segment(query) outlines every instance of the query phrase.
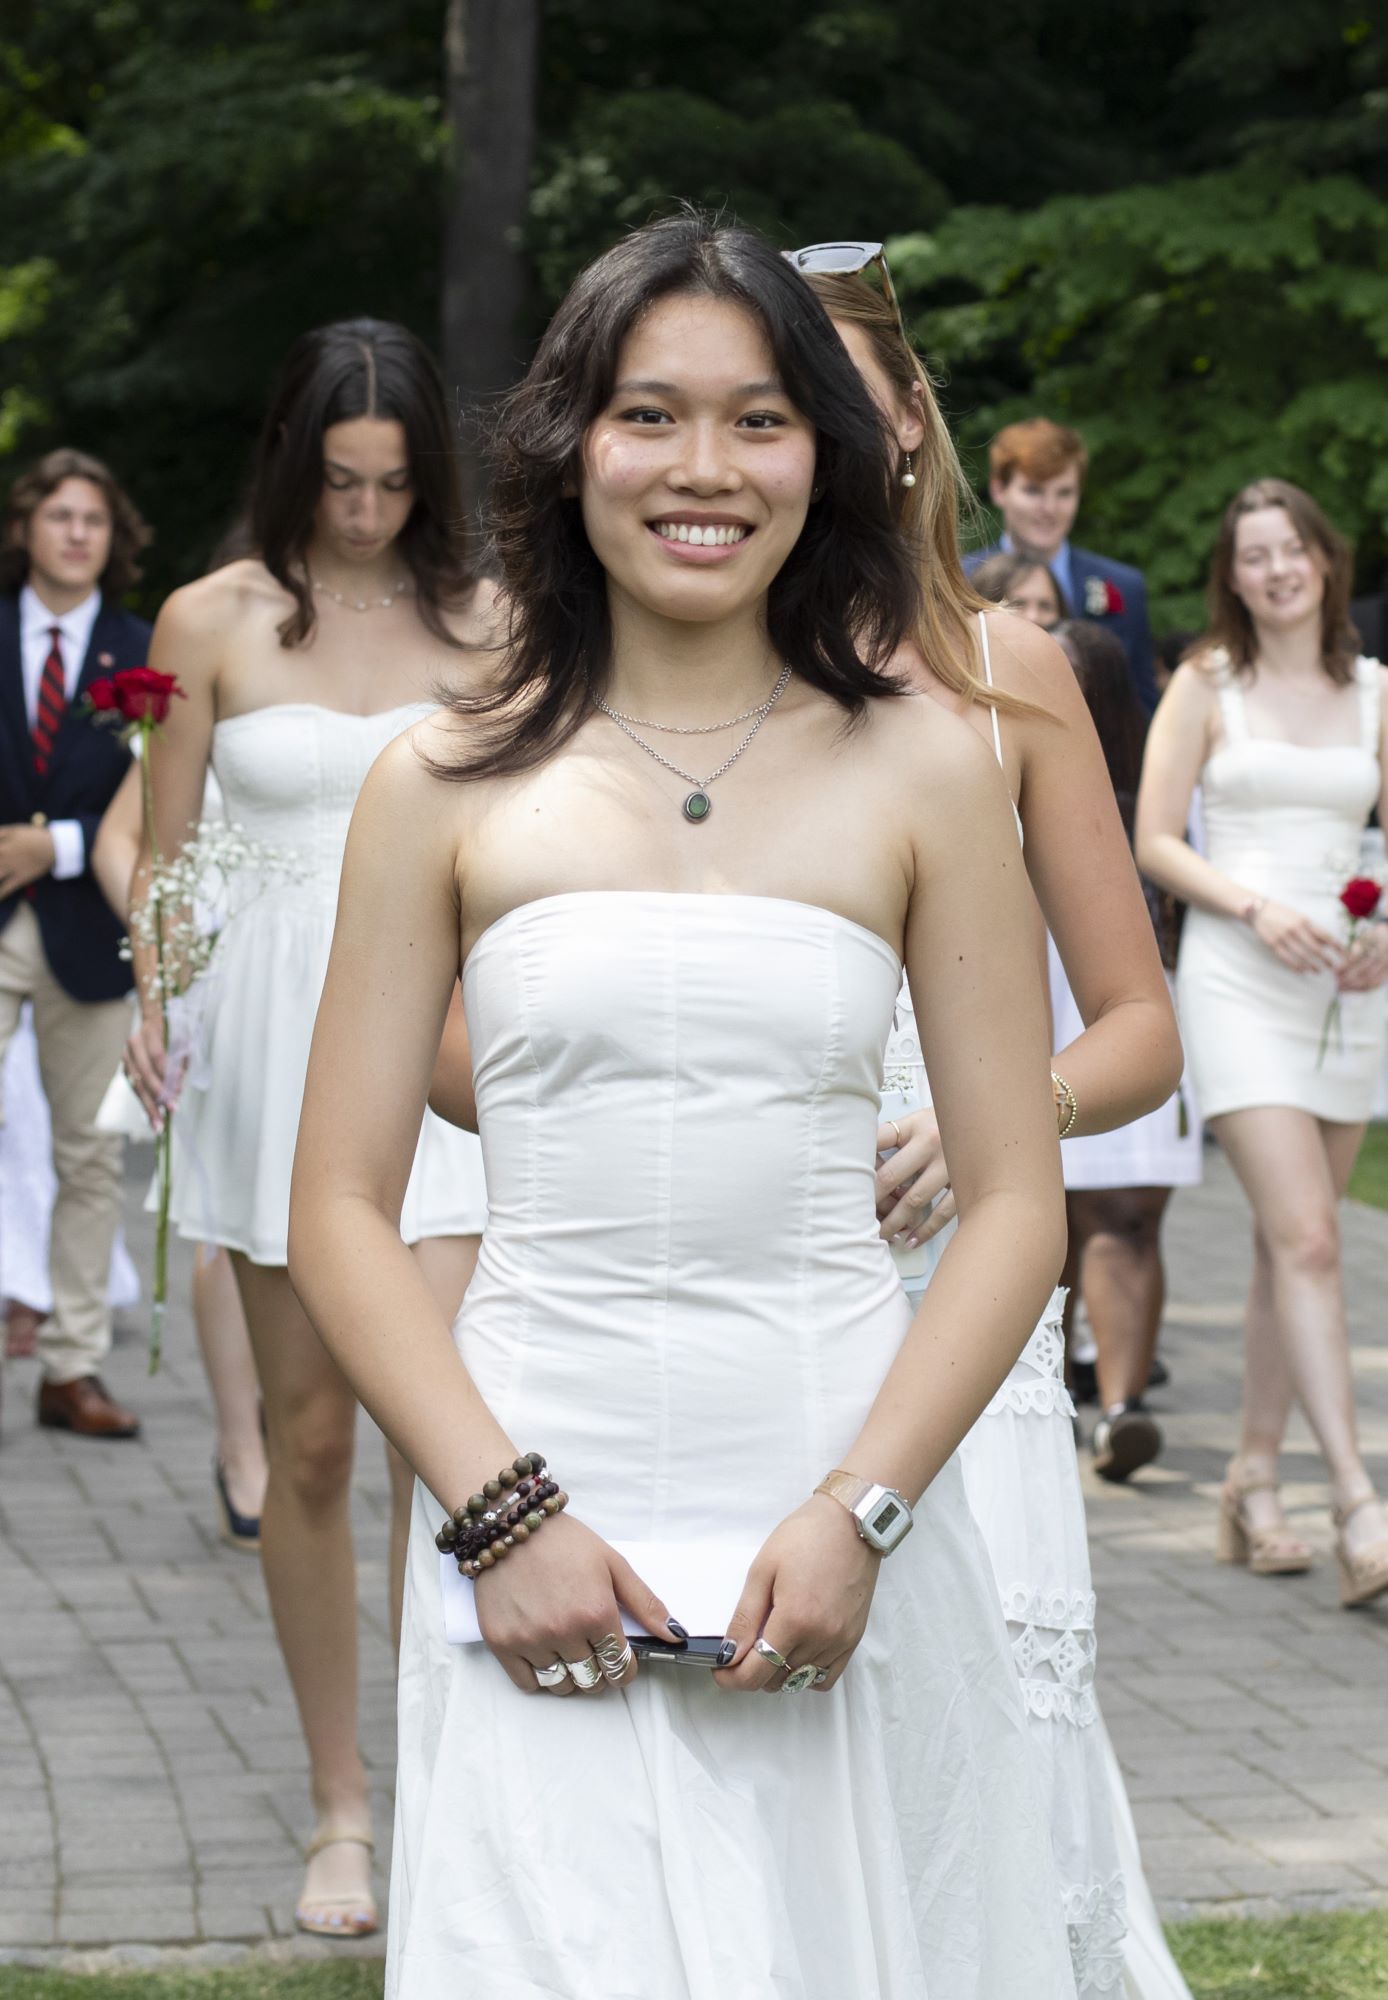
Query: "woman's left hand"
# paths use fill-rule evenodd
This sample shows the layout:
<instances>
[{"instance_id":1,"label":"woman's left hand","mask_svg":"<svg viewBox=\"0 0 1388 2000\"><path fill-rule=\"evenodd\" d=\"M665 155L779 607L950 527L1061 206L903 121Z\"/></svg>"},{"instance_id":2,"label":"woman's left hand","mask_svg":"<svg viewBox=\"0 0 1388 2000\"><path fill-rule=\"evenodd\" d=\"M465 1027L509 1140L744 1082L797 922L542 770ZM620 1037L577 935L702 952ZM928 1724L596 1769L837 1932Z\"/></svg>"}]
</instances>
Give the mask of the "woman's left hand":
<instances>
[{"instance_id":1,"label":"woman's left hand","mask_svg":"<svg viewBox=\"0 0 1388 2000\"><path fill-rule=\"evenodd\" d=\"M1343 993L1375 990L1388 982L1388 925L1374 923L1356 938L1337 977L1338 990Z\"/></svg>"},{"instance_id":2,"label":"woman's left hand","mask_svg":"<svg viewBox=\"0 0 1388 2000\"><path fill-rule=\"evenodd\" d=\"M738 1648L731 1663L714 1674L716 1685L735 1692L781 1691L786 1671L755 1649L759 1636L788 1661L792 1670L814 1664L825 1676L814 1688L821 1692L835 1686L864 1632L882 1560L860 1536L848 1510L827 1495L814 1495L775 1529L754 1560L726 1635Z\"/></svg>"}]
</instances>

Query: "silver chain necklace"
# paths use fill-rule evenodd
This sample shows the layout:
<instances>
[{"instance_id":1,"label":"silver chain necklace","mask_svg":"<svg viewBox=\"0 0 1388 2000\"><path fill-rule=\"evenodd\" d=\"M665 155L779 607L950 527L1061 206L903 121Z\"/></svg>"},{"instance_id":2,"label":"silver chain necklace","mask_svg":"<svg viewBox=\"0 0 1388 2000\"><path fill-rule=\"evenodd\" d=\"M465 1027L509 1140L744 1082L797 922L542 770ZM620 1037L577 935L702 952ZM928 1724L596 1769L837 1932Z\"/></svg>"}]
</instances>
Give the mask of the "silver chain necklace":
<instances>
[{"instance_id":1,"label":"silver chain necklace","mask_svg":"<svg viewBox=\"0 0 1388 2000\"><path fill-rule=\"evenodd\" d=\"M695 787L682 802L683 815L692 823L699 824L707 819L711 811L708 788L731 768L749 746L781 696L791 677L791 669L788 664L783 670L769 698L737 721L755 717L751 728L729 757L711 773L702 779L685 770L643 739L630 724L630 720L613 709L590 687L589 691L595 706L618 726L625 734L654 760ZM659 727L647 722L646 727Z\"/></svg>"},{"instance_id":2,"label":"silver chain necklace","mask_svg":"<svg viewBox=\"0 0 1388 2000\"><path fill-rule=\"evenodd\" d=\"M410 588L408 581L403 579L397 582L390 594L369 600L352 598L317 579L306 568L305 572L313 590L325 595L339 605L359 613L364 613L377 608L390 608L398 598L409 594Z\"/></svg>"},{"instance_id":3,"label":"silver chain necklace","mask_svg":"<svg viewBox=\"0 0 1388 2000\"><path fill-rule=\"evenodd\" d=\"M775 692L767 700L725 721L704 725L683 725L665 724L632 716L608 708L604 711L619 723L640 729L648 729L663 733L682 735L698 735L718 733L754 718L764 716L776 698Z\"/></svg>"}]
</instances>

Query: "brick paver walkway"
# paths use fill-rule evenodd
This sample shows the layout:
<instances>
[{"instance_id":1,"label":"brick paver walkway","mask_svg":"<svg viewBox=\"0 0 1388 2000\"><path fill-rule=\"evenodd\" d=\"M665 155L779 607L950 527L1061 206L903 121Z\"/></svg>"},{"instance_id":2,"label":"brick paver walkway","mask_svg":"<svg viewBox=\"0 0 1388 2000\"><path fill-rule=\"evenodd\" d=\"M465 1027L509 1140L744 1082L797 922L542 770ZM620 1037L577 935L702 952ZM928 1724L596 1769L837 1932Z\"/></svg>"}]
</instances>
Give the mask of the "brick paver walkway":
<instances>
[{"instance_id":1,"label":"brick paver walkway","mask_svg":"<svg viewBox=\"0 0 1388 2000\"><path fill-rule=\"evenodd\" d=\"M34 1363L9 1364L0 1463L0 1954L113 1944L289 1939L301 1841L309 1829L302 1745L270 1627L257 1564L218 1542L211 1493L209 1403L185 1314L174 1316L162 1375L145 1379L140 1325L125 1330L107 1373L114 1391L143 1413L146 1434L137 1444L92 1444L34 1428ZM1171 1299L1165 1348L1175 1379L1161 1397L1170 1443L1162 1466L1126 1490L1089 1481L1101 1608L1103 1705L1130 1784L1153 1889L1169 1915L1207 1907L1282 1908L1388 1897L1388 1612L1339 1613L1328 1559L1306 1579L1259 1580L1212 1563L1213 1499L1237 1401L1239 1303L1247 1262L1247 1222L1220 1160L1211 1155L1208 1187L1176 1198L1168 1228ZM379 1441L362 1420L355 1514L362 1603L363 1739L377 1794L378 1831L388 1846L392 1743L391 1663L385 1627L385 1474ZM1388 1217L1357 1208L1347 1215L1347 1249L1366 1437L1380 1482L1388 1489ZM1298 1431L1288 1463L1289 1499L1320 1548L1330 1541L1317 1465ZM137 1251L146 1234L131 1197Z\"/></svg>"}]
</instances>

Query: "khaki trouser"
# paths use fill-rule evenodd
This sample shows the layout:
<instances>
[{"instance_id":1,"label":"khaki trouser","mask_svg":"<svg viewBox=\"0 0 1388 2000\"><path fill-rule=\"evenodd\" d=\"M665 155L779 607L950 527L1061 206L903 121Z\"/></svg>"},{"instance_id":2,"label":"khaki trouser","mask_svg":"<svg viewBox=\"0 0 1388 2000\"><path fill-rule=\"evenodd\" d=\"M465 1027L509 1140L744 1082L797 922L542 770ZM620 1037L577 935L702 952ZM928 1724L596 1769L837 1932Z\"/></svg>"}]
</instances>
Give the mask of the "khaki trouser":
<instances>
[{"instance_id":1,"label":"khaki trouser","mask_svg":"<svg viewBox=\"0 0 1388 2000\"><path fill-rule=\"evenodd\" d=\"M96 1130L95 1121L103 1096L118 1067L131 1019L128 999L89 1003L73 1000L54 978L47 963L34 910L22 900L0 934L0 1065L18 1024L24 1000L32 1003L41 1077L51 1114L53 1162L57 1181L50 1250L53 1314L40 1328L37 1345L46 1378L58 1385L98 1372L112 1342L108 1291L112 1249L121 1209L123 1141Z\"/></svg>"}]
</instances>

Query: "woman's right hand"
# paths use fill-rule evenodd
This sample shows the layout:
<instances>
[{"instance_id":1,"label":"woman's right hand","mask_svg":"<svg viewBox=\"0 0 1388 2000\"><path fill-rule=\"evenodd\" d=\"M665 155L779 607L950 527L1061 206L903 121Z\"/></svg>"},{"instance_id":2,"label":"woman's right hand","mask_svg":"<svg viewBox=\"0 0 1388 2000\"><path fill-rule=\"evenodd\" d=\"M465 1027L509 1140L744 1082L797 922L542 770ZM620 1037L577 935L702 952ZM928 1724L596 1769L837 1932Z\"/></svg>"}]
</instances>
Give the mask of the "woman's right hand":
<instances>
[{"instance_id":1,"label":"woman's right hand","mask_svg":"<svg viewBox=\"0 0 1388 2000\"><path fill-rule=\"evenodd\" d=\"M904 1234L912 1247L933 1237L956 1213L934 1112L927 1107L885 1120L876 1137L879 1154L890 1151L892 1155L877 1168L875 1190L881 1237L889 1242Z\"/></svg>"},{"instance_id":2,"label":"woman's right hand","mask_svg":"<svg viewBox=\"0 0 1388 2000\"><path fill-rule=\"evenodd\" d=\"M1339 971L1345 963L1345 950L1334 938L1293 907L1268 899L1262 903L1251 920L1250 928L1262 944L1287 968L1299 973L1314 973L1324 970Z\"/></svg>"},{"instance_id":3,"label":"woman's right hand","mask_svg":"<svg viewBox=\"0 0 1388 2000\"><path fill-rule=\"evenodd\" d=\"M536 1669L585 1661L601 1643L622 1642L621 1606L635 1615L654 1638L667 1645L678 1642L683 1632L672 1625L669 1610L610 1545L572 1516L563 1513L550 1519L524 1546L510 1550L505 1561L475 1581L476 1607L482 1636L515 1685L524 1692L569 1696L579 1692L603 1693L609 1685L625 1685L637 1676L634 1658L611 1683L604 1673L591 1690L580 1689L570 1674L550 1690L539 1687Z\"/></svg>"},{"instance_id":4,"label":"woman's right hand","mask_svg":"<svg viewBox=\"0 0 1388 2000\"><path fill-rule=\"evenodd\" d=\"M170 1108L164 1096L166 1057L162 1020L157 1010L143 1012L140 1022L127 1039L124 1061L126 1075L148 1117L153 1131L157 1133L162 1129L166 1110Z\"/></svg>"}]
</instances>

